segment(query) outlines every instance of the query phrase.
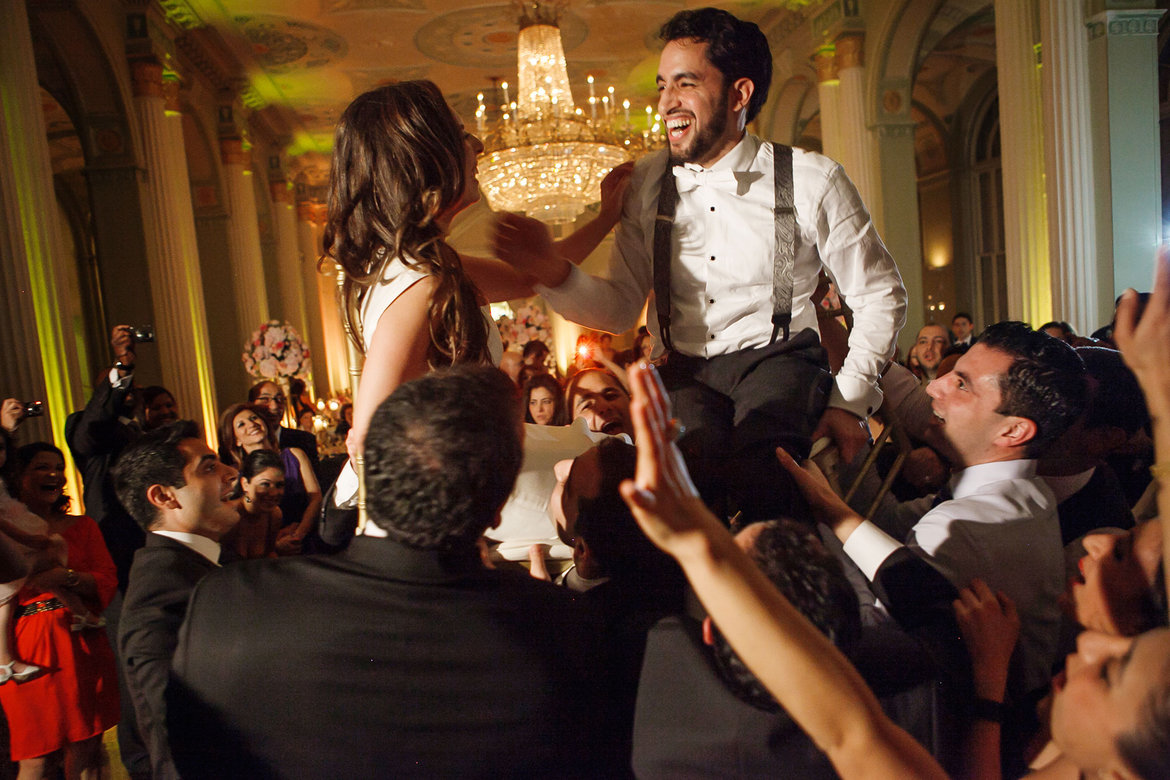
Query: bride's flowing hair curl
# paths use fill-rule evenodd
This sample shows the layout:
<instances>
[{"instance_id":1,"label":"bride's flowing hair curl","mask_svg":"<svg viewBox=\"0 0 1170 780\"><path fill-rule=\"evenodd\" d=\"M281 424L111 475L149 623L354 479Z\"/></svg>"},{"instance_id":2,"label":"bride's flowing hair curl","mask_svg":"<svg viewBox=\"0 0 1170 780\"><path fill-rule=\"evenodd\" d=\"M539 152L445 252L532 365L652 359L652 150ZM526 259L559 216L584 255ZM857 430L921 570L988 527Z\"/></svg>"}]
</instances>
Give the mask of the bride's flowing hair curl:
<instances>
[{"instance_id":1,"label":"bride's flowing hair curl","mask_svg":"<svg viewBox=\"0 0 1170 780\"><path fill-rule=\"evenodd\" d=\"M362 350L360 311L366 293L381 279L387 263L398 257L407 265L435 277L438 282L430 300L428 318L430 345L427 358L431 368L463 362L488 362L487 327L479 309L482 295L464 272L459 255L445 242L438 218L458 204L466 183L464 134L437 87L430 81L411 81L385 86L362 94L347 107L335 131L329 189L328 218L324 232L322 265L335 261L345 272L341 293L344 318L350 336Z\"/></svg>"}]
</instances>

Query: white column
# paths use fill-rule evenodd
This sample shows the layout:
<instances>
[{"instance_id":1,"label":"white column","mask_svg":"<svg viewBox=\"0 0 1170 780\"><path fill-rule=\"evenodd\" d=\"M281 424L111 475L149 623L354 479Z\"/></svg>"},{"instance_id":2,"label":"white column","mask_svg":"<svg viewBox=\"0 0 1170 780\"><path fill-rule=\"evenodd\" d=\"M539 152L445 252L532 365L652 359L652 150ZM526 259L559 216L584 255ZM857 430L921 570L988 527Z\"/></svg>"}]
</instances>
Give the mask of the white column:
<instances>
[{"instance_id":1,"label":"white column","mask_svg":"<svg viewBox=\"0 0 1170 780\"><path fill-rule=\"evenodd\" d=\"M170 81L164 96L163 69L157 61L142 60L131 63L136 108L140 123L149 202L146 212L151 293L155 304L156 337L164 385L173 393L182 417L200 420L205 434L214 445L216 434L215 388L200 267L178 95L178 81Z\"/></svg>"},{"instance_id":2,"label":"white column","mask_svg":"<svg viewBox=\"0 0 1170 780\"><path fill-rule=\"evenodd\" d=\"M1069 322L1077 333L1085 336L1110 319L1112 312L1111 263L1098 261L1096 226L1096 201L1088 71L1088 35L1081 7L1063 0L1041 0L1041 15L1043 108L1045 121L1049 243L1053 281L1053 318Z\"/></svg>"},{"instance_id":3,"label":"white column","mask_svg":"<svg viewBox=\"0 0 1170 780\"><path fill-rule=\"evenodd\" d=\"M24 401L44 401L46 417L26 423L23 440L51 439L69 455L64 435L65 417L85 404L80 385L74 336L69 323L65 322L58 297L63 289L61 266L72 261L62 244L45 123L27 12L24 0L0 0L0 95L0 285L3 289L0 311L0 350L4 367L0 374L0 398L16 397ZM73 476L68 489L73 497L82 495Z\"/></svg>"},{"instance_id":4,"label":"white column","mask_svg":"<svg viewBox=\"0 0 1170 780\"><path fill-rule=\"evenodd\" d=\"M837 38L835 59L839 84L838 90L841 156L839 160L869 209L875 225L882 226L880 190L877 179L876 146L873 133L869 130L865 105L865 70L863 58L864 35L851 33Z\"/></svg>"},{"instance_id":5,"label":"white column","mask_svg":"<svg viewBox=\"0 0 1170 780\"><path fill-rule=\"evenodd\" d=\"M306 342L310 343L310 327L305 300L303 275L301 265L296 208L292 191L285 180L270 181L270 191L273 209L276 244L276 255L282 306L286 320L292 324Z\"/></svg>"},{"instance_id":6,"label":"white column","mask_svg":"<svg viewBox=\"0 0 1170 780\"><path fill-rule=\"evenodd\" d=\"M220 138L220 146L223 165L225 203L228 213L227 230L235 294L236 312L241 344L269 318L269 314L254 188L251 180L250 155L239 138Z\"/></svg>"},{"instance_id":7,"label":"white column","mask_svg":"<svg viewBox=\"0 0 1170 780\"><path fill-rule=\"evenodd\" d=\"M1148 291L1152 282L1154 249L1162 241L1161 184L1158 77L1158 22L1164 11L1156 9L1133 9L1130 3L1126 10L1105 10L1089 20L1089 73L1093 115L1092 123L1096 152L1095 182L1100 199L1097 227L1099 252L1104 264L1112 258L1113 295L1129 287ZM1095 3L1107 7L1116 3Z\"/></svg>"},{"instance_id":8,"label":"white column","mask_svg":"<svg viewBox=\"0 0 1170 780\"><path fill-rule=\"evenodd\" d=\"M900 334L899 343L905 356L913 344L918 331L925 322L923 282L923 254L919 210L914 142L915 123L907 116L899 120L896 116L890 116L877 128L881 142L878 146L881 169L879 200L883 203L886 220L882 237L897 265L907 292L907 321Z\"/></svg>"},{"instance_id":9,"label":"white column","mask_svg":"<svg viewBox=\"0 0 1170 780\"><path fill-rule=\"evenodd\" d=\"M822 143L822 153L838 162L842 154L842 148L839 94L839 83L833 47L827 47L818 51L815 57L815 63L818 82L817 86L820 115Z\"/></svg>"},{"instance_id":10,"label":"white column","mask_svg":"<svg viewBox=\"0 0 1170 780\"><path fill-rule=\"evenodd\" d=\"M1008 291L1008 315L1036 326L1052 318L1052 300L1048 253L1048 238L1040 77L1035 45L1039 38L1036 0L995 0L998 89L1000 114L1005 242Z\"/></svg>"},{"instance_id":11,"label":"white column","mask_svg":"<svg viewBox=\"0 0 1170 780\"><path fill-rule=\"evenodd\" d=\"M338 292L336 273L333 266L327 264L324 271L319 271L317 265L321 252L321 237L325 216L324 204L303 202L298 204L298 239L303 262L305 289L312 329L311 344L314 354L314 377L319 394L335 394L350 387L348 354L345 333L337 298ZM325 388L321 387L323 381L327 383Z\"/></svg>"}]
</instances>

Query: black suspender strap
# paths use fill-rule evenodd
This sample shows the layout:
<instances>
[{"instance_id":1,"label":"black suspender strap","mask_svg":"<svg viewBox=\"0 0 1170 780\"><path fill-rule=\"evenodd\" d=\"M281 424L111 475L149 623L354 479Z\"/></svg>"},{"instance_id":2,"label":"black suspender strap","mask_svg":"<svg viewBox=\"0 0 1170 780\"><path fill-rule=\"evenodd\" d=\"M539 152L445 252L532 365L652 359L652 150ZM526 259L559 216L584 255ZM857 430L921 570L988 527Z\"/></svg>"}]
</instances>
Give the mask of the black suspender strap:
<instances>
[{"instance_id":1,"label":"black suspender strap","mask_svg":"<svg viewBox=\"0 0 1170 780\"><path fill-rule=\"evenodd\" d=\"M788 341L790 333L795 255L796 221L793 184L792 147L780 144L772 144L774 155L774 211L775 251L773 275L773 304L771 344L783 330L783 341ZM652 267L656 309L661 337L666 350L674 350L670 334L671 314L670 299L673 225L679 197L671 163L668 157L660 191L654 228Z\"/></svg>"},{"instance_id":2,"label":"black suspender strap","mask_svg":"<svg viewBox=\"0 0 1170 780\"><path fill-rule=\"evenodd\" d=\"M796 227L793 184L792 147L773 142L775 194L774 216L775 230L775 258L773 274L773 308L772 321L773 327L770 343L774 343L779 332L783 329L783 340L787 341L790 333L795 255L795 233Z\"/></svg>"},{"instance_id":3,"label":"black suspender strap","mask_svg":"<svg viewBox=\"0 0 1170 780\"><path fill-rule=\"evenodd\" d=\"M667 155L665 170L660 191L654 228L653 249L653 278L656 309L663 346L667 350L674 350L670 334L671 314L671 265L673 257L672 238L674 220L679 197L670 159Z\"/></svg>"}]
</instances>

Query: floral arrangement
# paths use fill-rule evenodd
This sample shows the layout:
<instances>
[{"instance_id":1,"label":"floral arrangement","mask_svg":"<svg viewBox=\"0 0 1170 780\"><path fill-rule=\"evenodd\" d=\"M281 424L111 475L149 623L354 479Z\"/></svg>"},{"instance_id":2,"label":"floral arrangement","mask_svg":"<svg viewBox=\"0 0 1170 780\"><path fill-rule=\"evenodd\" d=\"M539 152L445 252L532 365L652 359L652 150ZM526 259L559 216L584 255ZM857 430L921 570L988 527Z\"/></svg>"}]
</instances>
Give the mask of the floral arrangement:
<instances>
[{"instance_id":1,"label":"floral arrangement","mask_svg":"<svg viewBox=\"0 0 1170 780\"><path fill-rule=\"evenodd\" d=\"M295 329L290 324L271 319L253 333L242 356L245 369L251 376L261 379L291 378L295 376L306 377L311 373L310 350Z\"/></svg>"},{"instance_id":2,"label":"floral arrangement","mask_svg":"<svg viewBox=\"0 0 1170 780\"><path fill-rule=\"evenodd\" d=\"M552 332L549 319L542 307L529 303L515 310L513 317L502 316L496 320L502 340L507 344L521 347L530 341L537 340L543 341L553 352Z\"/></svg>"}]
</instances>

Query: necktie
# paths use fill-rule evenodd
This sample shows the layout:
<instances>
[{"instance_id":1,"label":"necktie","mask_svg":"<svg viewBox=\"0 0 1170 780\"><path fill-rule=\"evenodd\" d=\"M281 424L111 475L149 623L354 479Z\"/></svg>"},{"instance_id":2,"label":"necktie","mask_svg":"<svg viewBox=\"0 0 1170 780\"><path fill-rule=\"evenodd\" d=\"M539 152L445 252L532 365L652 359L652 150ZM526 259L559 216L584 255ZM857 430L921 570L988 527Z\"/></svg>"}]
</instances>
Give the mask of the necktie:
<instances>
[{"instance_id":1,"label":"necktie","mask_svg":"<svg viewBox=\"0 0 1170 780\"><path fill-rule=\"evenodd\" d=\"M719 170L715 171L703 170L697 170L683 166L674 166L672 170L676 180L676 186L679 193L689 192L701 186L712 187L733 194L737 194L738 184L733 170Z\"/></svg>"}]
</instances>

